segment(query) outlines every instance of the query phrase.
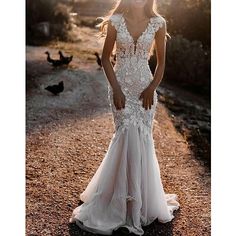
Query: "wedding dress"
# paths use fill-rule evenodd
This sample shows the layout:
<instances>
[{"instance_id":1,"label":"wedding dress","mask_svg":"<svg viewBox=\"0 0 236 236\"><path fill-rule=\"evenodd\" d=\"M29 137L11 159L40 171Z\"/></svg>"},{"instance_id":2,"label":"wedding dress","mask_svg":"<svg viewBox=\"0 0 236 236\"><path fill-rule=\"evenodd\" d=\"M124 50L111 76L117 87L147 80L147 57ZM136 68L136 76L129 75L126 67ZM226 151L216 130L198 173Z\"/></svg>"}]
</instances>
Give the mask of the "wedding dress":
<instances>
[{"instance_id":1,"label":"wedding dress","mask_svg":"<svg viewBox=\"0 0 236 236\"><path fill-rule=\"evenodd\" d=\"M148 63L148 56L155 33L165 23L163 18L160 16L151 17L147 26L136 42L135 42L128 29L123 14L115 14L110 17L111 24L115 27L117 32L116 45L116 62L114 69L117 79L126 98L125 108L120 110L116 109L113 102L112 89L108 82L108 96L114 120L115 130L107 151L100 165L83 193L80 194L80 198L84 203L74 209L69 222L74 222L83 229L90 232L106 235L111 235L113 231L122 226L128 228L129 231L137 235L144 235L142 227L149 224L158 218L159 222L165 223L170 221L174 218L173 211L178 209L180 205L176 194L166 194L163 189L161 179L159 166L155 152L152 130L152 126L155 112L158 100L156 92L154 95L154 103L150 109L145 110L139 97L140 93L147 87L153 78Z\"/></svg>"}]
</instances>

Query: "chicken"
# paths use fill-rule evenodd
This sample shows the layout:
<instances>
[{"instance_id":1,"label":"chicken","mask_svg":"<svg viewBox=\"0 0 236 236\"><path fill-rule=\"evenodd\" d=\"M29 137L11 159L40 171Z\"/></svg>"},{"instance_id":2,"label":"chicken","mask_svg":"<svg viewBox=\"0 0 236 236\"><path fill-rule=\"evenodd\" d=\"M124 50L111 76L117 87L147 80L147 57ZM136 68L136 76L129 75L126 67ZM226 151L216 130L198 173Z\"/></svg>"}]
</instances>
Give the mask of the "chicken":
<instances>
[{"instance_id":1,"label":"chicken","mask_svg":"<svg viewBox=\"0 0 236 236\"><path fill-rule=\"evenodd\" d=\"M46 87L45 90L47 90L55 95L57 95L63 91L64 89L64 85L63 81L60 81L58 84L52 85Z\"/></svg>"},{"instance_id":2,"label":"chicken","mask_svg":"<svg viewBox=\"0 0 236 236\"><path fill-rule=\"evenodd\" d=\"M98 52L95 52L94 55L96 56L97 60L96 60L98 65L100 66L99 69L103 68L102 67L102 63Z\"/></svg>"},{"instance_id":3,"label":"chicken","mask_svg":"<svg viewBox=\"0 0 236 236\"><path fill-rule=\"evenodd\" d=\"M52 64L52 66L56 67L64 65L62 64L64 63L60 60L55 60L50 57L50 53L47 51L44 53L47 54L47 61Z\"/></svg>"},{"instance_id":4,"label":"chicken","mask_svg":"<svg viewBox=\"0 0 236 236\"><path fill-rule=\"evenodd\" d=\"M69 56L70 57L65 57L62 52L62 51L57 52L59 53L60 57L60 59L63 63L64 64L68 65L72 60L73 59L73 55Z\"/></svg>"}]
</instances>

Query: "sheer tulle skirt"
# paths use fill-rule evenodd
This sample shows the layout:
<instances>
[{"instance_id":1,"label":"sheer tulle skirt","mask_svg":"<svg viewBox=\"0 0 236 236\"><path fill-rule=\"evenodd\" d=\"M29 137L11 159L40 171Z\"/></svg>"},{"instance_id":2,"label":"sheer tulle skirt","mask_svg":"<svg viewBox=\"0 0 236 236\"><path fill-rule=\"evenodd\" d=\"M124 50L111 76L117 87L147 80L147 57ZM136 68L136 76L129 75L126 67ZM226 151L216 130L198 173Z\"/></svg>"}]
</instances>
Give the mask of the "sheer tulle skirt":
<instances>
[{"instance_id":1,"label":"sheer tulle skirt","mask_svg":"<svg viewBox=\"0 0 236 236\"><path fill-rule=\"evenodd\" d=\"M98 233L106 235L111 235L113 230L115 230L122 226L128 228L130 232L139 235L145 234L142 227L151 223L158 218L159 222L165 223L170 221L174 218L173 211L178 209L180 205L176 194L166 194L163 189L158 161L156 157L152 132L144 135L140 128L134 125L130 125L130 127L125 129L123 132L119 129L114 133L109 145L107 152L96 172L92 178L84 192L80 194L80 198L84 203L74 209L69 222L74 222L82 228L93 233Z\"/></svg>"}]
</instances>

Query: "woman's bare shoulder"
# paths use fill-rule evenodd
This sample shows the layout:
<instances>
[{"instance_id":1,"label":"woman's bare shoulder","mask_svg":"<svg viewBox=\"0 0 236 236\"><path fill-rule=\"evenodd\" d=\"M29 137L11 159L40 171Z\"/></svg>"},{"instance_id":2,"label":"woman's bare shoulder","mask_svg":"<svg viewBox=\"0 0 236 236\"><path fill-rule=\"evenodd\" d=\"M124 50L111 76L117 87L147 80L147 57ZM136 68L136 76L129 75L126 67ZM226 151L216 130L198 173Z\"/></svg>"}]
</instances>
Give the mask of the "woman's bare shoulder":
<instances>
[{"instance_id":1,"label":"woman's bare shoulder","mask_svg":"<svg viewBox=\"0 0 236 236\"><path fill-rule=\"evenodd\" d=\"M158 14L154 14L154 18L158 20L160 22L166 23L164 22L166 22L165 18L161 15L157 13Z\"/></svg>"},{"instance_id":2,"label":"woman's bare shoulder","mask_svg":"<svg viewBox=\"0 0 236 236\"><path fill-rule=\"evenodd\" d=\"M122 14L119 13L115 13L113 14L109 17L109 21L110 20L112 25L117 29L119 25L119 23L121 19Z\"/></svg>"},{"instance_id":3,"label":"woman's bare shoulder","mask_svg":"<svg viewBox=\"0 0 236 236\"><path fill-rule=\"evenodd\" d=\"M110 15L109 19L113 19L116 20L120 19L120 18L122 14L120 13L112 13L114 14Z\"/></svg>"}]
</instances>

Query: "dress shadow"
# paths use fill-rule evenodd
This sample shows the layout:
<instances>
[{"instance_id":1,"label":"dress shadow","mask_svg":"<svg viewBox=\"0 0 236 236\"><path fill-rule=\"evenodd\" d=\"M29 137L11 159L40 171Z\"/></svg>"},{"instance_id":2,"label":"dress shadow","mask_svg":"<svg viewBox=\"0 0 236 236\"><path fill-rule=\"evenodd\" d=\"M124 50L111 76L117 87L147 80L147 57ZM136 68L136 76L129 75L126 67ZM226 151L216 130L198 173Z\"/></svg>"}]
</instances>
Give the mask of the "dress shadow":
<instances>
[{"instance_id":1,"label":"dress shadow","mask_svg":"<svg viewBox=\"0 0 236 236\"><path fill-rule=\"evenodd\" d=\"M150 225L146 226L142 226L144 232L143 236L173 236L173 225L172 221L170 222L164 223L160 223L157 218L156 220L151 223ZM101 234L94 234L86 231L80 228L74 223L69 223L68 225L69 231L69 235L72 236L105 236ZM135 234L131 233L127 233L123 228L119 228L119 229L113 232L112 236L119 236L124 235L135 236ZM80 200L78 204L79 205L80 205L84 202ZM175 213L178 214L178 212Z\"/></svg>"}]
</instances>

